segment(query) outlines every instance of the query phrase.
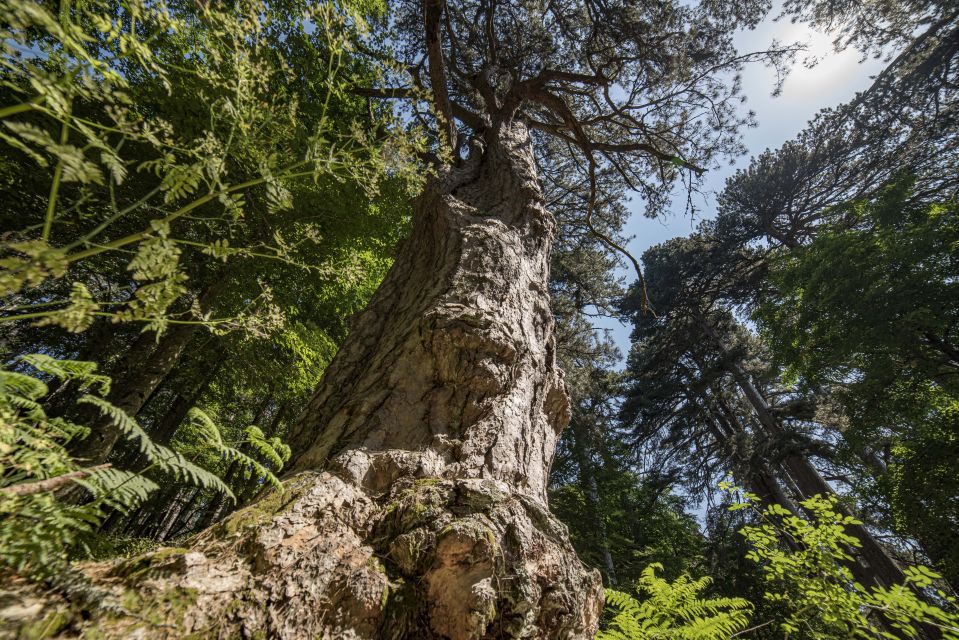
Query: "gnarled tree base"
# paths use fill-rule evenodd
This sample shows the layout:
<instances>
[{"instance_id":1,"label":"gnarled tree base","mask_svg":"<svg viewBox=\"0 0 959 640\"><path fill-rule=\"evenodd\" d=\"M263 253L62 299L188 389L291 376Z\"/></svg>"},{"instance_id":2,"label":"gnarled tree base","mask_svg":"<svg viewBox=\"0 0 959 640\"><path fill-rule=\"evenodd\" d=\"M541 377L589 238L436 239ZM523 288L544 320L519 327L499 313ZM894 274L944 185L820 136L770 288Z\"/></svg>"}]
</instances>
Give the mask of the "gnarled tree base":
<instances>
[{"instance_id":1,"label":"gnarled tree base","mask_svg":"<svg viewBox=\"0 0 959 640\"><path fill-rule=\"evenodd\" d=\"M471 148L470 157L429 181L414 204L414 226L388 275L324 374L306 411L288 439L296 455L286 493L272 493L191 540L190 550L164 550L120 564L92 566L95 582L111 594L88 622L73 614L51 619L65 636L95 629L107 638L447 638L458 640L489 638L592 638L602 606L599 574L585 570L569 544L566 529L545 508L546 485L557 438L569 419L568 399L556 356L547 276L555 222L545 207L528 129L521 121L496 121Z\"/></svg>"},{"instance_id":2,"label":"gnarled tree base","mask_svg":"<svg viewBox=\"0 0 959 640\"><path fill-rule=\"evenodd\" d=\"M17 624L22 632L46 626L46 637L73 637L83 634L111 638L449 638L457 640L488 638L591 638L596 630L603 601L599 574L584 568L569 543L566 528L537 499L513 493L493 479L444 479L436 454L393 450L369 455L355 450L333 461L336 472L304 472L287 481L285 493L273 492L191 540L190 549L161 549L127 561L87 567L96 585L110 594L99 609L83 611L67 602L46 599L27 624Z\"/></svg>"}]
</instances>

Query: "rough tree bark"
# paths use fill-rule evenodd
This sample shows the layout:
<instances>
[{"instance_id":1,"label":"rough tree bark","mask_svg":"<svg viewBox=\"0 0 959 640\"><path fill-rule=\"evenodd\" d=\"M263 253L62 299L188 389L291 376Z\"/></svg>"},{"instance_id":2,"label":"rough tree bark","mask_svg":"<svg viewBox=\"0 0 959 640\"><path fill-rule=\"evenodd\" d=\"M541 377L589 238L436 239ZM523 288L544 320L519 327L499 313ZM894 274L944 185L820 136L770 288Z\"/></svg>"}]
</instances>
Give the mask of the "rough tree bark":
<instances>
[{"instance_id":1,"label":"rough tree bark","mask_svg":"<svg viewBox=\"0 0 959 640\"><path fill-rule=\"evenodd\" d=\"M332 363L291 438L296 455L284 494L273 492L194 538L188 550L165 550L116 565L94 565L87 570L116 599L149 614L99 613L69 630L95 627L107 637L302 638L592 638L603 606L599 573L585 569L570 545L566 528L547 510L546 484L557 438L570 416L562 374L556 365L547 279L554 221L544 207L527 129L515 120L489 128L462 165L431 181L414 204L415 226L385 280Z\"/></svg>"}]
</instances>

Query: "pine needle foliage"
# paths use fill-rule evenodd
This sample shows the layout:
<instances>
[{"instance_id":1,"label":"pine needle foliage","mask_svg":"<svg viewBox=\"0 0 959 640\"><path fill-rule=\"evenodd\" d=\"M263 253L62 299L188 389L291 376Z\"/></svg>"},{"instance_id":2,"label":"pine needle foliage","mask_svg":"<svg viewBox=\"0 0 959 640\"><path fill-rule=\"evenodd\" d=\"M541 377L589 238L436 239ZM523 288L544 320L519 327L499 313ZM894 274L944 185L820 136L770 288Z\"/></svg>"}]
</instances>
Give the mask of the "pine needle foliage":
<instances>
[{"instance_id":1,"label":"pine needle foliage","mask_svg":"<svg viewBox=\"0 0 959 640\"><path fill-rule=\"evenodd\" d=\"M645 569L636 585L641 600L629 594L606 589L607 610L613 613L611 620L597 636L597 640L642 640L658 638L674 638L686 640L723 640L747 628L753 607L745 599L725 597L702 598L701 594L711 583L709 576L694 579L684 574L672 582L656 576L656 570L663 571L663 565L654 562Z\"/></svg>"}]
</instances>

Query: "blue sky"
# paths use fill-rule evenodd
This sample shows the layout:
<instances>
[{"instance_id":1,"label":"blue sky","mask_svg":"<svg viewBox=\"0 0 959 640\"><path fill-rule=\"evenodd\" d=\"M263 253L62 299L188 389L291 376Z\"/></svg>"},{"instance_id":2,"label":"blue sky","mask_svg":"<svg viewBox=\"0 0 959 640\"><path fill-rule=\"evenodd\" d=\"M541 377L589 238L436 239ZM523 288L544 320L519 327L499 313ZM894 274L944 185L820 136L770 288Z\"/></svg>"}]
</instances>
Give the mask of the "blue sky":
<instances>
[{"instance_id":1,"label":"blue sky","mask_svg":"<svg viewBox=\"0 0 959 640\"><path fill-rule=\"evenodd\" d=\"M768 148L774 149L795 136L820 109L837 105L847 101L871 84L871 77L880 72L884 66L881 61L870 59L860 62L862 54L853 50L834 53L829 35L813 31L804 25L790 23L788 19L777 21L768 18L754 30L738 34L736 40L740 52L766 49L774 39L783 43L802 42L808 46L807 53L800 56L777 97L770 96L775 83L774 70L755 64L743 72L743 93L748 97L743 109L751 109L755 112L758 125L743 132L743 140L749 152L731 166L727 165L707 173L703 187L707 199L696 201L700 211L696 221L683 214L685 200L680 199L673 214L661 219L650 220L641 215L641 203L635 202L624 233L632 238L627 247L637 257L649 247L671 238L689 234L700 220L714 215L715 196L721 191L727 178L738 169L748 165L750 156L757 155ZM628 329L615 320L600 318L595 323L597 327L607 329L624 355L628 350ZM811 68L805 67L800 61L810 55L819 62ZM632 271L623 270L623 274L631 281L634 277Z\"/></svg>"}]
</instances>

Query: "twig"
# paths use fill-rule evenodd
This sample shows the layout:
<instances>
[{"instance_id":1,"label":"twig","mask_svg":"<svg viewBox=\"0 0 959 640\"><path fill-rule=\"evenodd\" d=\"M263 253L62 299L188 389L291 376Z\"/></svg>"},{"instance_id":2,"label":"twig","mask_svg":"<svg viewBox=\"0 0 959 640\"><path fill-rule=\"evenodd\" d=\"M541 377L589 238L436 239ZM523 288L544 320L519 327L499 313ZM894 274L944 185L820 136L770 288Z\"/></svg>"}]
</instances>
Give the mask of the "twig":
<instances>
[{"instance_id":1,"label":"twig","mask_svg":"<svg viewBox=\"0 0 959 640\"><path fill-rule=\"evenodd\" d=\"M596 193L596 177L595 173L596 163L591 154L589 154L589 168L590 192L585 221L589 231L601 240L604 244L620 253L630 260L636 272L640 286L641 292L640 310L643 315L650 314L653 318L657 317L649 301L647 285L642 269L637 259L626 249L605 234L595 228L592 219L595 207Z\"/></svg>"},{"instance_id":2,"label":"twig","mask_svg":"<svg viewBox=\"0 0 959 640\"><path fill-rule=\"evenodd\" d=\"M112 464L106 463L77 471L50 478L43 480L18 484L0 489L0 495L7 497L16 497L30 495L38 493L53 491L78 479L86 478L97 471L110 468Z\"/></svg>"},{"instance_id":3,"label":"twig","mask_svg":"<svg viewBox=\"0 0 959 640\"><path fill-rule=\"evenodd\" d=\"M56 210L56 206L61 183L64 165L63 154L61 153L56 164L48 200L47 207L41 237L44 241L48 240ZM65 121L61 126L61 131L59 142L61 147L67 144L69 137L69 125Z\"/></svg>"},{"instance_id":4,"label":"twig","mask_svg":"<svg viewBox=\"0 0 959 640\"><path fill-rule=\"evenodd\" d=\"M734 638L751 632L759 629L769 625L776 621L775 619L771 619L765 622L743 630L738 632L731 635L730 638Z\"/></svg>"}]
</instances>

